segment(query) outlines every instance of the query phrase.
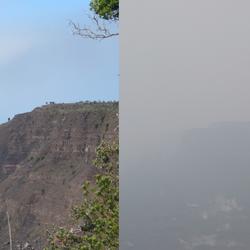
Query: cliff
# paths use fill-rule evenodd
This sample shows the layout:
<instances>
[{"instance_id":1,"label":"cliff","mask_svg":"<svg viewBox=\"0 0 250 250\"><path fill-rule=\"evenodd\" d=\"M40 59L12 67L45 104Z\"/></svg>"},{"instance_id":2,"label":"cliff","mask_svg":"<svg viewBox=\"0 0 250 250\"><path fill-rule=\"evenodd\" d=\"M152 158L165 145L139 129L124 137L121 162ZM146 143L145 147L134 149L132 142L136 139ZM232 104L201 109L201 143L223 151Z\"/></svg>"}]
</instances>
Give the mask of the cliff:
<instances>
[{"instance_id":1,"label":"cliff","mask_svg":"<svg viewBox=\"0 0 250 250\"><path fill-rule=\"evenodd\" d=\"M41 249L45 242L46 231L52 224L59 225L70 224L70 208L81 200L81 186L84 180L89 179L96 173L96 169L92 166L92 161L95 156L95 147L103 140L118 140L118 103L111 102L107 103L95 103L55 104L46 105L35 109L31 112L17 115L7 123L0 125L0 249L9 249L8 242L8 232L6 211L8 210L12 229L14 250L19 243L29 242L36 249Z\"/></svg>"}]
</instances>

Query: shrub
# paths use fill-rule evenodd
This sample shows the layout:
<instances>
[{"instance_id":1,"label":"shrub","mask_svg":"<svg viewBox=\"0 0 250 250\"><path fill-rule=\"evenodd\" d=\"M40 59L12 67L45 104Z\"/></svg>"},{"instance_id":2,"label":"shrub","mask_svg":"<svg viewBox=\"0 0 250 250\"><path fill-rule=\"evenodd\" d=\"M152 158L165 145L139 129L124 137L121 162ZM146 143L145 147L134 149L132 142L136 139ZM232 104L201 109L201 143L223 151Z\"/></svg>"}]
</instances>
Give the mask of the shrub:
<instances>
[{"instance_id":1,"label":"shrub","mask_svg":"<svg viewBox=\"0 0 250 250\"><path fill-rule=\"evenodd\" d=\"M115 250L119 249L119 166L118 162L119 158L119 149L118 144L102 142L96 151L96 159L93 161L95 166L100 169L100 173L95 176L94 184L87 180L83 186L83 193L84 199L80 205L73 207L72 211L72 215L75 220L77 227L69 229L63 228L58 229L49 234L49 246L45 249L50 250Z\"/></svg>"}]
</instances>

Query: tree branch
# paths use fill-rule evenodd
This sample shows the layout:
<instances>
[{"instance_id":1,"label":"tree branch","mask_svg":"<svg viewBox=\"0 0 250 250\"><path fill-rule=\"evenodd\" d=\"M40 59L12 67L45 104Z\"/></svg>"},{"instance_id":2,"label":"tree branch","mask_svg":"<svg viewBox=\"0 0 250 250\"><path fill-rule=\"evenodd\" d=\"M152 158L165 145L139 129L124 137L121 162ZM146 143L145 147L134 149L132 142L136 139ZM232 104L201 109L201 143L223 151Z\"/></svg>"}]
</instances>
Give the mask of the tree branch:
<instances>
[{"instance_id":1,"label":"tree branch","mask_svg":"<svg viewBox=\"0 0 250 250\"><path fill-rule=\"evenodd\" d=\"M80 25L73 22L74 21L69 21L69 24L72 28L73 35L78 35L84 38L87 38L95 40L102 40L108 38L109 38L120 35L118 34L120 33L114 33L109 30L106 26L104 22L101 23L99 18L96 15L92 16L88 16L90 20L91 20L95 27L95 29L94 30L89 27L90 26L85 26L81 27Z\"/></svg>"}]
</instances>

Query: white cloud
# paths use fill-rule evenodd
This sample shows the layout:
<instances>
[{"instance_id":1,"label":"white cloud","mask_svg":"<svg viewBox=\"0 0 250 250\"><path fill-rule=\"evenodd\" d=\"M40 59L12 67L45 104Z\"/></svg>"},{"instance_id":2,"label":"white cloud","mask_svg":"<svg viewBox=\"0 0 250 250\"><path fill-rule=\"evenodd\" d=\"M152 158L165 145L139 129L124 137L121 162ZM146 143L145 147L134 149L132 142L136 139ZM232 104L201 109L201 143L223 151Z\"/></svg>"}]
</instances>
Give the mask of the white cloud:
<instances>
[{"instance_id":1,"label":"white cloud","mask_svg":"<svg viewBox=\"0 0 250 250\"><path fill-rule=\"evenodd\" d=\"M203 211L201 215L204 220L206 220L210 217L213 217L218 215L218 213L224 213L239 212L243 210L243 209L238 203L235 197L230 199L226 198L223 196L219 196L215 198L215 199L208 208L208 209Z\"/></svg>"},{"instance_id":2,"label":"white cloud","mask_svg":"<svg viewBox=\"0 0 250 250\"><path fill-rule=\"evenodd\" d=\"M215 247L217 244L217 235L215 234L211 235L201 235L192 239L189 241L181 239L179 239L179 243L183 246L185 250L190 250L197 249L197 247L207 246L211 247Z\"/></svg>"},{"instance_id":3,"label":"white cloud","mask_svg":"<svg viewBox=\"0 0 250 250\"><path fill-rule=\"evenodd\" d=\"M218 212L223 212L228 213L234 211L241 211L242 209L237 202L235 198L228 199L222 196L218 196L215 201L214 205L214 209Z\"/></svg>"}]
</instances>

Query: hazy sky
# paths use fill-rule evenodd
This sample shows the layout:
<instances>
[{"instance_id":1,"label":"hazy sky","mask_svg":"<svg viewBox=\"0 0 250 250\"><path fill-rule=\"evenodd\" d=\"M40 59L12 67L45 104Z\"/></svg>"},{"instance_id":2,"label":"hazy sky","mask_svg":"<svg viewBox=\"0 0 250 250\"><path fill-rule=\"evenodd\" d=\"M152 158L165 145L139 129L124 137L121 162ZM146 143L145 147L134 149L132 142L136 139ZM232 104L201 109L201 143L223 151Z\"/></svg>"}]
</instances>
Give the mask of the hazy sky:
<instances>
[{"instance_id":1,"label":"hazy sky","mask_svg":"<svg viewBox=\"0 0 250 250\"><path fill-rule=\"evenodd\" d=\"M138 11L127 4L123 5L124 20L121 24L121 33L125 40L121 39L121 83L121 93L129 93L122 96L124 104L130 105L136 116L140 114L139 120L144 123L143 117L153 124L152 113L159 120L163 128L187 128L207 126L211 123L225 121L250 121L250 72L249 68L250 58L250 16L248 12L250 5L248 1L219 0L201 1L196 0L188 1L181 0L175 1L162 1L158 4L153 5L151 1L143 1L143 13L138 17ZM147 112L142 112L142 108ZM134 114L130 112L130 117Z\"/></svg>"},{"instance_id":2,"label":"hazy sky","mask_svg":"<svg viewBox=\"0 0 250 250\"><path fill-rule=\"evenodd\" d=\"M17 113L29 111L35 107L43 104L47 101L64 102L72 102L84 100L118 100L119 78L118 38L102 42L86 40L72 35L71 29L67 23L70 19L81 24L90 22L86 17L89 1L85 0L73 0L51 1L47 0L39 1L26 0L22 1L16 0L2 0L0 3L0 28L1 32L0 47L0 123L5 121Z\"/></svg>"}]
</instances>

